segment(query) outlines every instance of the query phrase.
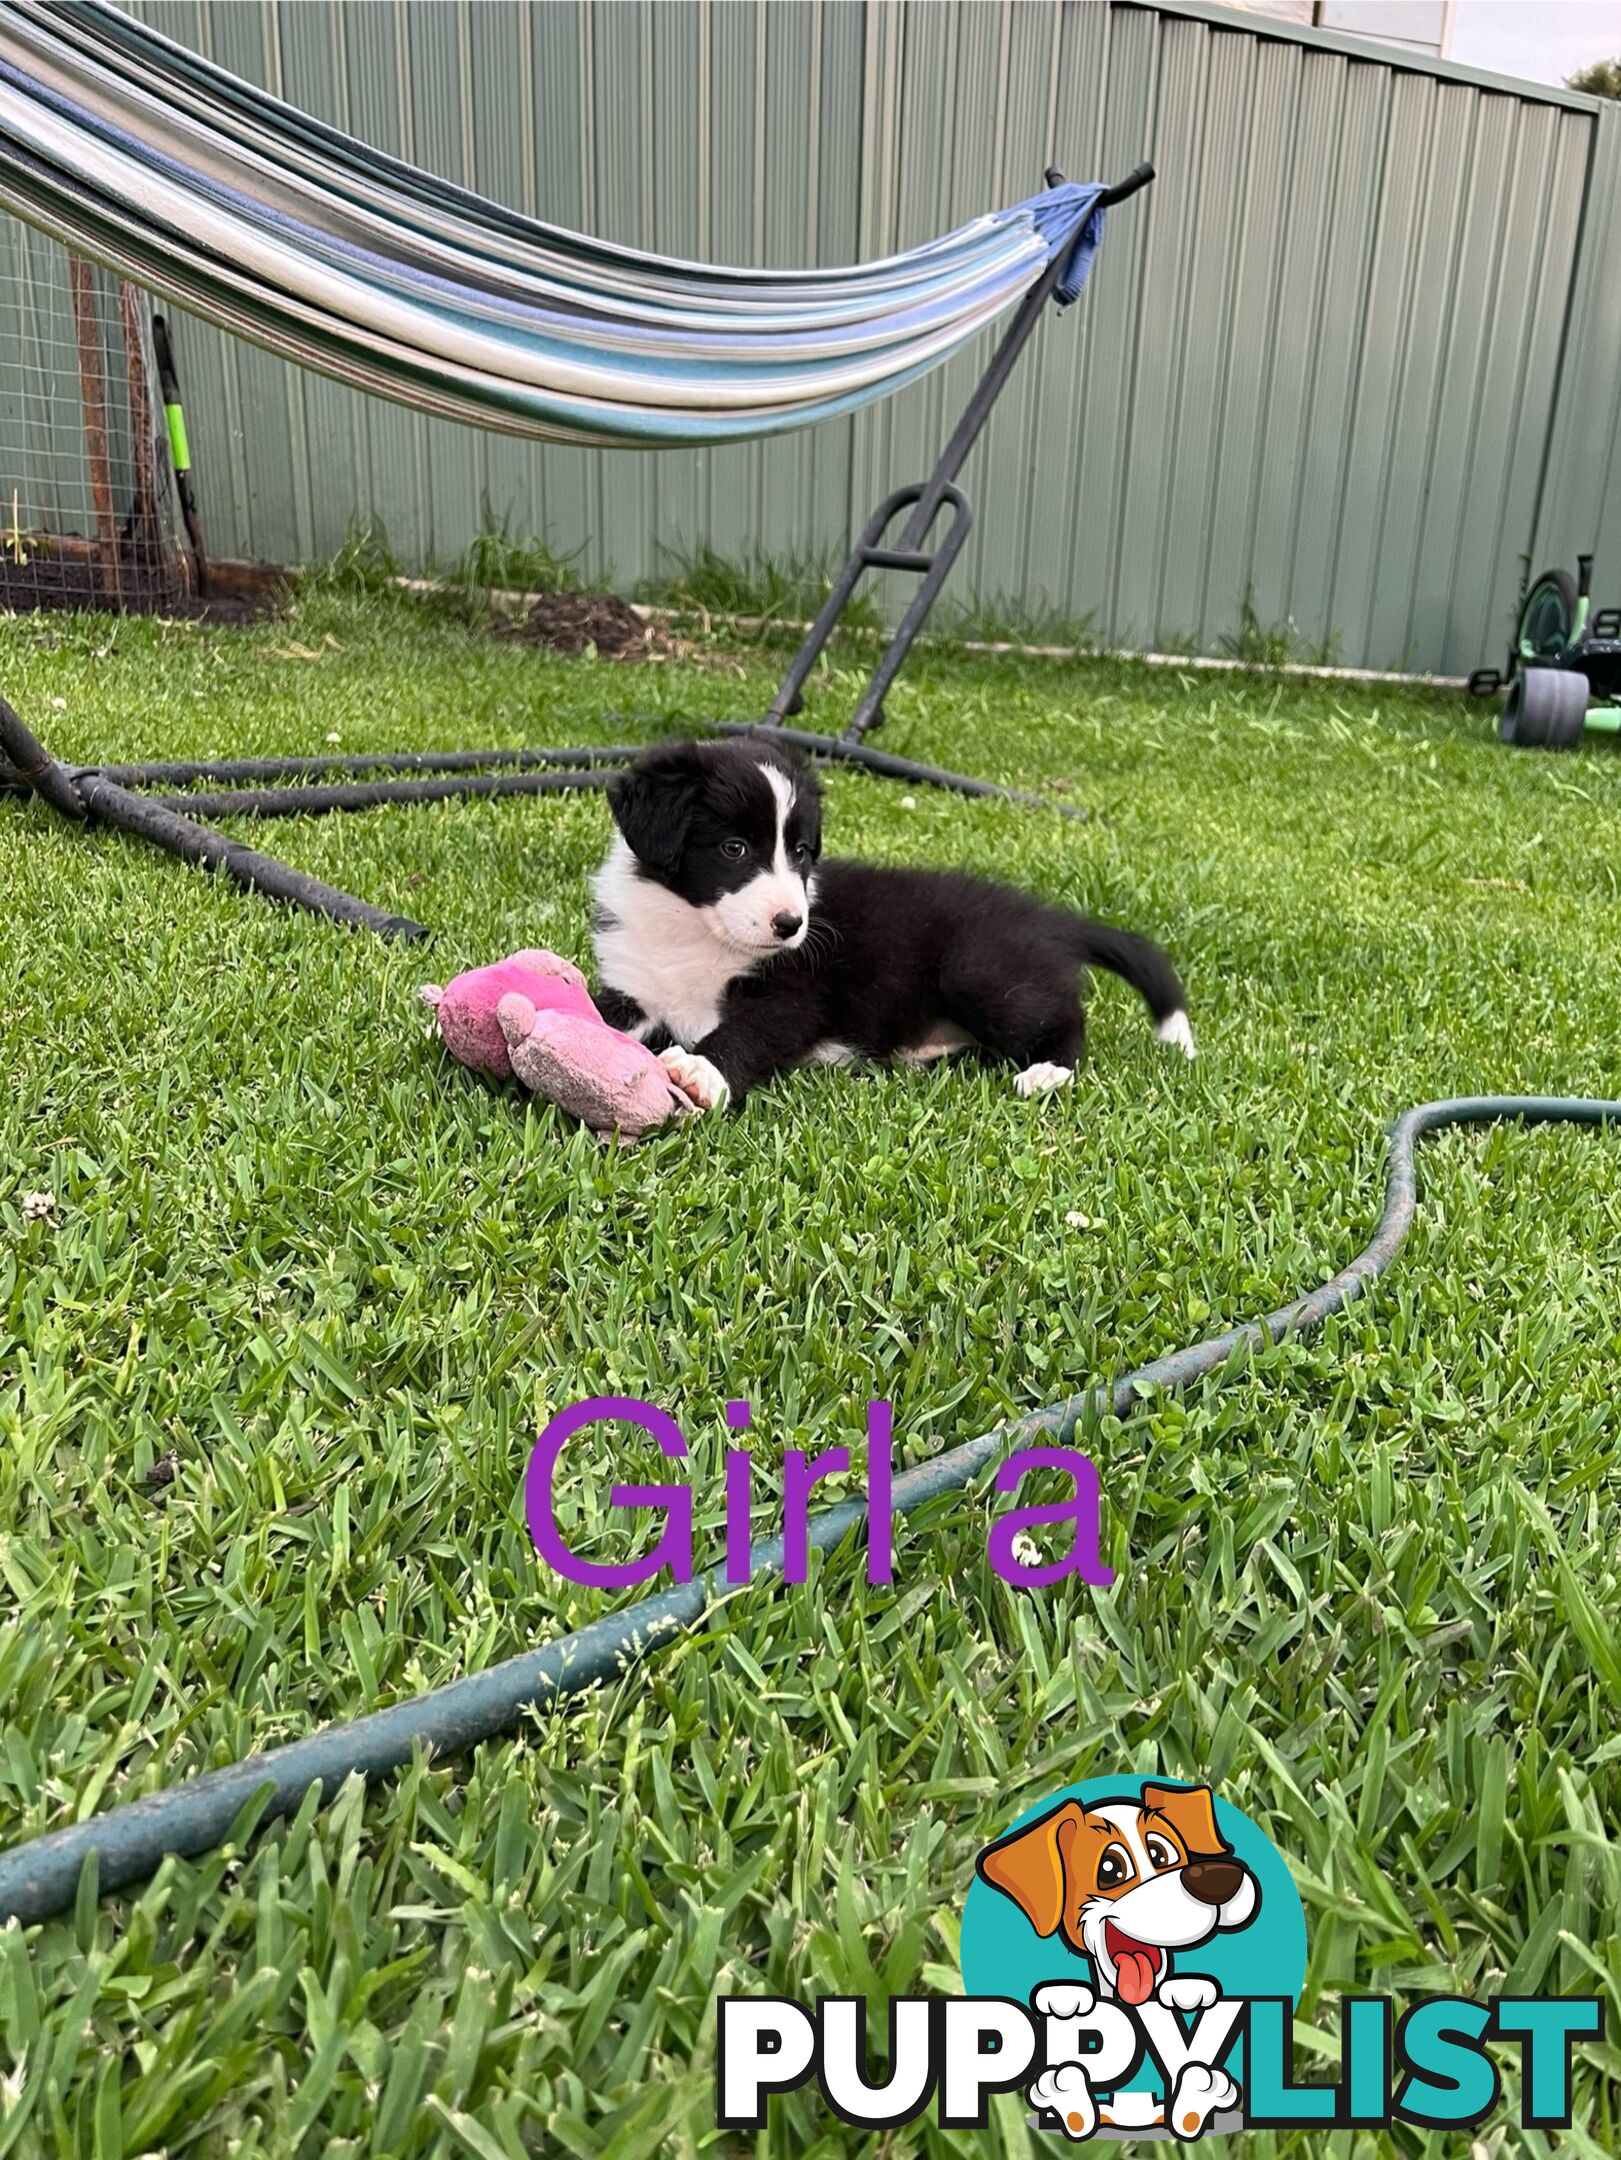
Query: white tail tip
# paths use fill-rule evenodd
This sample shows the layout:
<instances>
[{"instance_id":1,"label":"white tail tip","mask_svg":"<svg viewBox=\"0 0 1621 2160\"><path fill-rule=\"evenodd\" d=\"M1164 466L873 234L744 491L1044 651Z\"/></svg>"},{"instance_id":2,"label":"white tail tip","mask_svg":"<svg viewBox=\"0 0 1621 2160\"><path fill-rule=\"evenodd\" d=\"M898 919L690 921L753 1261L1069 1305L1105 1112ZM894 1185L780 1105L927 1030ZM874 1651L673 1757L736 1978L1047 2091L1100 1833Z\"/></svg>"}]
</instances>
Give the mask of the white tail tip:
<instances>
[{"instance_id":1,"label":"white tail tip","mask_svg":"<svg viewBox=\"0 0 1621 2160\"><path fill-rule=\"evenodd\" d=\"M1156 1039L1160 1042L1180 1049L1189 1060L1196 1057L1196 1047L1186 1012L1178 1010L1160 1022L1155 1030Z\"/></svg>"}]
</instances>

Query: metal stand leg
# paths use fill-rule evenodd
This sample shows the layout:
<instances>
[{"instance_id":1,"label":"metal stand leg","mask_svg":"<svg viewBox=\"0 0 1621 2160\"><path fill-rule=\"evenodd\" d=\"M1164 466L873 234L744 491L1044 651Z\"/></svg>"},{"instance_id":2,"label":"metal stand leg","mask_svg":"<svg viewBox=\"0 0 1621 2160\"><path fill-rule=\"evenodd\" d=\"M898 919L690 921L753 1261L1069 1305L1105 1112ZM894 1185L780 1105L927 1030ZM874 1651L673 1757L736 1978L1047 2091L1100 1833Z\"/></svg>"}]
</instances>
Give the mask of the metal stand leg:
<instances>
[{"instance_id":1,"label":"metal stand leg","mask_svg":"<svg viewBox=\"0 0 1621 2160\"><path fill-rule=\"evenodd\" d=\"M923 580L895 630L875 672L845 729L844 740L854 745L883 722L883 699L942 587L973 523L971 504L954 483L1051 296L1062 281L1081 235L1058 253L1022 301L928 480L894 492L879 506L853 548L793 660L763 724L775 727L802 710L805 684L865 571L884 568L917 572ZM1152 166L1145 163L1099 196L1099 208L1124 200L1154 178ZM896 547L885 546L882 539L900 509L915 506ZM942 506L954 513L941 539L930 550L925 543ZM1049 167L1045 176L1049 188L1063 183L1062 172ZM933 784L953 784L958 775Z\"/></svg>"},{"instance_id":2,"label":"metal stand leg","mask_svg":"<svg viewBox=\"0 0 1621 2160\"><path fill-rule=\"evenodd\" d=\"M1078 819L1087 819L1091 813L1086 807L1055 800L883 752L849 736L833 737L785 727L776 723L724 722L713 723L720 732L736 736L766 735L833 762L851 763L885 777L933 786L970 796L1000 799Z\"/></svg>"},{"instance_id":3,"label":"metal stand leg","mask_svg":"<svg viewBox=\"0 0 1621 2160\"><path fill-rule=\"evenodd\" d=\"M921 483L895 490L879 505L845 563L799 649L766 716L765 725L776 725L802 710L804 686L863 574L870 568L890 568L919 572L923 579L895 631L846 731L854 741L881 723L883 697L899 669L965 541L974 516L968 499L954 485L941 488L938 499L954 512L946 533L931 554L916 545L883 546L883 536L903 508L922 503L929 484ZM915 515L907 531L918 523Z\"/></svg>"}]
</instances>

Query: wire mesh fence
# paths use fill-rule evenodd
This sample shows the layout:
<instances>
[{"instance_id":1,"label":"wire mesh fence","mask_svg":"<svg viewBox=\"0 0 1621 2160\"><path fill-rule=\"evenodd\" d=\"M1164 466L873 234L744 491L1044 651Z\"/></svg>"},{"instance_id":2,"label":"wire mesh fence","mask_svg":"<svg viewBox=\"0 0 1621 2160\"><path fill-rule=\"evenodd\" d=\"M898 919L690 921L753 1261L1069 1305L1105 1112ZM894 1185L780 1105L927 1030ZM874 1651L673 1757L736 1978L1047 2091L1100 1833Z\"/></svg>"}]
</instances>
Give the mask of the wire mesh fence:
<instances>
[{"instance_id":1,"label":"wire mesh fence","mask_svg":"<svg viewBox=\"0 0 1621 2160\"><path fill-rule=\"evenodd\" d=\"M0 609L90 608L126 612L181 612L195 603L195 570L184 541L153 338L153 310L148 296L13 219L0 219Z\"/></svg>"}]
</instances>

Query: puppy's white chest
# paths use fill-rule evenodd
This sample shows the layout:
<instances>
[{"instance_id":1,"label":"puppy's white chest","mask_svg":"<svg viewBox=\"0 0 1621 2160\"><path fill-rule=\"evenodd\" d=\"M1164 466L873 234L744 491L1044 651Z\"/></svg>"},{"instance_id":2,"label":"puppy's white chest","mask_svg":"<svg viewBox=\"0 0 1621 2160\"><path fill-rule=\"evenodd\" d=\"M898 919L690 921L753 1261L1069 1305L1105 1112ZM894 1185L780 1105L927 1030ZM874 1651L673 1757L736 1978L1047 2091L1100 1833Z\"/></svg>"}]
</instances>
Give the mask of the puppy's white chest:
<instances>
[{"instance_id":1,"label":"puppy's white chest","mask_svg":"<svg viewBox=\"0 0 1621 2160\"><path fill-rule=\"evenodd\" d=\"M661 1023L684 1047L693 1048L717 1027L731 969L718 969L705 955L642 951L622 931L600 934L596 944L602 982L634 999L651 1023Z\"/></svg>"},{"instance_id":2,"label":"puppy's white chest","mask_svg":"<svg viewBox=\"0 0 1621 2160\"><path fill-rule=\"evenodd\" d=\"M743 971L736 956L725 951L694 909L673 894L637 876L629 854L620 841L610 855L595 884L600 916L593 940L602 983L635 1000L652 1023L664 1025L681 1045L692 1048L718 1026L727 986Z\"/></svg>"}]
</instances>

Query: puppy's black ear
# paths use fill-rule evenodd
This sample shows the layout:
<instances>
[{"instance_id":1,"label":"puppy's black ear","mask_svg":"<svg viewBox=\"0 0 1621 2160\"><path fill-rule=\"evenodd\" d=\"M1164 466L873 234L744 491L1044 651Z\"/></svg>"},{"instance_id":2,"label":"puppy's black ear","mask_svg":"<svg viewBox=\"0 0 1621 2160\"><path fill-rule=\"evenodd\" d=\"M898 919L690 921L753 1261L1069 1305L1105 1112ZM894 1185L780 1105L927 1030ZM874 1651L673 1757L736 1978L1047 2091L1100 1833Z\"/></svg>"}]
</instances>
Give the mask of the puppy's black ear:
<instances>
[{"instance_id":1,"label":"puppy's black ear","mask_svg":"<svg viewBox=\"0 0 1621 2160\"><path fill-rule=\"evenodd\" d=\"M638 758L608 790L611 813L632 854L649 868L666 874L676 867L684 849L691 816L701 782L701 764L697 746L690 742L660 746Z\"/></svg>"}]
</instances>

